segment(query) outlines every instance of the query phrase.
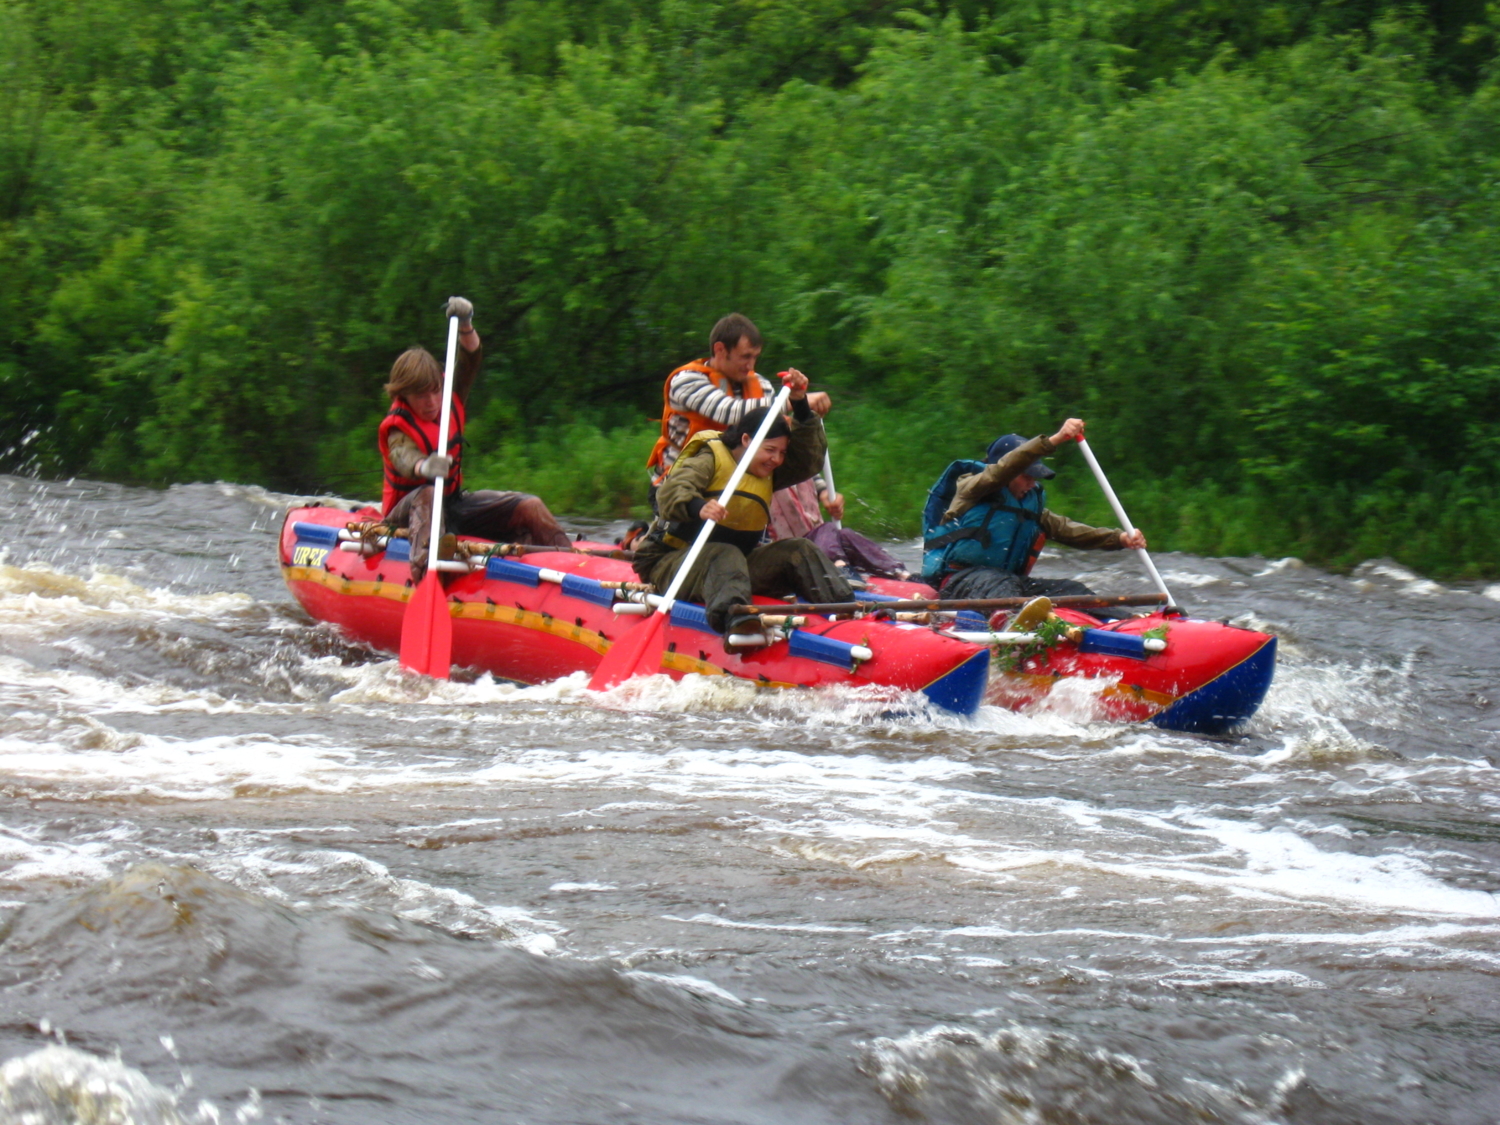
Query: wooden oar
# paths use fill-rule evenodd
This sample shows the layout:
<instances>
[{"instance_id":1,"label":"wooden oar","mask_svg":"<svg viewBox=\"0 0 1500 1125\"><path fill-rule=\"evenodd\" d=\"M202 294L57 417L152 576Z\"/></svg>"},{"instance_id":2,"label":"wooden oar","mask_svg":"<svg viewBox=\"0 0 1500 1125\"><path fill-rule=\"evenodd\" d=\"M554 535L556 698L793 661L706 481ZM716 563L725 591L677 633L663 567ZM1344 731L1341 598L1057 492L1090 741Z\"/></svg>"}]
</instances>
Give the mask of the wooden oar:
<instances>
[{"instance_id":1,"label":"wooden oar","mask_svg":"<svg viewBox=\"0 0 1500 1125\"><path fill-rule=\"evenodd\" d=\"M1078 439L1078 445L1123 529L1128 533L1134 533L1136 529L1130 522L1122 506L1085 439L1081 435ZM1176 605L1145 547L1134 548L1144 568L1169 605Z\"/></svg>"},{"instance_id":2,"label":"wooden oar","mask_svg":"<svg viewBox=\"0 0 1500 1125\"><path fill-rule=\"evenodd\" d=\"M728 611L733 615L795 613L825 616L837 614L867 613L875 611L906 612L1017 609L1035 599L1027 597L1012 598L875 601L812 604L786 603L767 605L734 605ZM1149 606L1160 605L1169 600L1162 594L1110 596L1082 595L1061 596L1050 599L1054 607L1078 609Z\"/></svg>"},{"instance_id":3,"label":"wooden oar","mask_svg":"<svg viewBox=\"0 0 1500 1125\"><path fill-rule=\"evenodd\" d=\"M608 690L638 675L650 675L659 669L664 640L664 633L673 602L716 525L713 521L705 520L696 538L681 562L667 591L655 608L655 613L613 644L604 656L590 681L590 689L598 691ZM718 499L719 504L726 507L761 446L770 427L781 414L790 395L790 387L783 386L773 402Z\"/></svg>"},{"instance_id":4,"label":"wooden oar","mask_svg":"<svg viewBox=\"0 0 1500 1125\"><path fill-rule=\"evenodd\" d=\"M405 669L440 679L449 679L452 648L452 620L438 570L438 552L442 531L442 507L445 477L436 477L432 485L433 489L427 572L407 605L403 619L399 661ZM437 454L447 456L447 451L458 334L458 317L450 317Z\"/></svg>"}]
</instances>

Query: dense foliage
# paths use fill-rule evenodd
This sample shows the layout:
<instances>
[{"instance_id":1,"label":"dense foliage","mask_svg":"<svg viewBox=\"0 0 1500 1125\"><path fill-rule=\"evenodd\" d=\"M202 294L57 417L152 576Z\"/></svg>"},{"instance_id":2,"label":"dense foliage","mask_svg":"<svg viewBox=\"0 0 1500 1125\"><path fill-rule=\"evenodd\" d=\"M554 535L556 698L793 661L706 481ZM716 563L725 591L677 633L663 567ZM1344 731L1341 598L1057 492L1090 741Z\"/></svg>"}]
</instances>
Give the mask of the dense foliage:
<instances>
[{"instance_id":1,"label":"dense foliage","mask_svg":"<svg viewBox=\"0 0 1500 1125\"><path fill-rule=\"evenodd\" d=\"M925 487L951 456L974 456L997 431L1048 429L1068 413L1089 418L1091 441L1158 546L1301 555L1339 563L1384 553L1443 574L1500 572L1500 15L1479 0L1404 6L1370 0L1180 4L1159 0L557 0L101 0L85 5L0 1L0 468L154 481L217 478L373 495L379 481L372 439L390 358L409 342L442 343L441 303L453 291L473 297L489 357L472 424L472 481L535 488L564 513L618 514L643 501L643 470L666 370L703 352L708 326L726 310L746 311L769 336L764 371L795 364L835 395L831 441L856 524L913 534ZM1070 515L1106 517L1078 477L1064 483Z\"/></svg>"}]
</instances>

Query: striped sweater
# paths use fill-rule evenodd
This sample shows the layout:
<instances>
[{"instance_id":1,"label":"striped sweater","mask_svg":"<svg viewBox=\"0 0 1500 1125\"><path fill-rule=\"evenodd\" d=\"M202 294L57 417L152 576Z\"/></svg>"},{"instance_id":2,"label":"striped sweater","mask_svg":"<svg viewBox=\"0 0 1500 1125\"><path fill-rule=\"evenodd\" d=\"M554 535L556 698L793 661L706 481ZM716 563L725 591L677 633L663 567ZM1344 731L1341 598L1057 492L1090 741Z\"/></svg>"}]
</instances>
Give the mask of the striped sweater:
<instances>
[{"instance_id":1,"label":"striped sweater","mask_svg":"<svg viewBox=\"0 0 1500 1125\"><path fill-rule=\"evenodd\" d=\"M750 376L760 382L762 398L746 399L741 387L732 387L732 394L714 385L704 373L689 370L680 372L672 378L668 395L673 410L699 414L712 419L723 429L737 423L748 410L771 403L775 393L771 383L757 372ZM670 420L667 434L669 443L662 455L662 472L668 471L675 462L688 438L689 420L684 414L674 414Z\"/></svg>"}]
</instances>

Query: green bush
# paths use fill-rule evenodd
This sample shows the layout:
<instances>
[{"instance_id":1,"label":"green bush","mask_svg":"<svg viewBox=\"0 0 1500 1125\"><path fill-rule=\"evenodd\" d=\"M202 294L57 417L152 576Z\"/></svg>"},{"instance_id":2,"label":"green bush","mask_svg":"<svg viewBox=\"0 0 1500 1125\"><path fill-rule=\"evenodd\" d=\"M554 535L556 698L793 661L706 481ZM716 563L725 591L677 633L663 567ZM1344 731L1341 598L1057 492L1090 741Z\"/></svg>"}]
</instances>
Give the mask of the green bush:
<instances>
[{"instance_id":1,"label":"green bush","mask_svg":"<svg viewBox=\"0 0 1500 1125\"><path fill-rule=\"evenodd\" d=\"M1068 414L1088 417L1098 454L1132 487L1155 542L1203 551L1289 553L1341 565L1381 553L1442 574L1500 574L1494 519L1500 453L1500 16L1487 4L1169 4L1161 0L901 0L101 0L88 6L0 0L0 469L149 481L224 478L298 489L377 487L373 434L390 359L409 343L440 343L442 302L458 290L475 299L488 367L473 404L471 482L533 489L564 513L622 515L643 505L643 460L666 371L704 352L708 327L731 308L753 315L768 337L764 371L797 365L837 399L832 439L839 484L855 498L850 521L886 535L913 535L924 489L952 456L975 456L997 432L1048 430Z\"/></svg>"}]
</instances>

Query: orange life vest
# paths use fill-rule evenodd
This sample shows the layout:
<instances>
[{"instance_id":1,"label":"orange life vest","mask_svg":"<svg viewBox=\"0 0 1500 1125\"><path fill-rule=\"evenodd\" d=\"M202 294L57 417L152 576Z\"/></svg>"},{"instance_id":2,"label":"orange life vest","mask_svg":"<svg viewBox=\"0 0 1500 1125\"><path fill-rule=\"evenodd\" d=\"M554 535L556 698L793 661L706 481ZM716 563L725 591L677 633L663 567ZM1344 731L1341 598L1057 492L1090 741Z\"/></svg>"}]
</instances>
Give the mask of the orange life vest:
<instances>
[{"instance_id":1,"label":"orange life vest","mask_svg":"<svg viewBox=\"0 0 1500 1125\"><path fill-rule=\"evenodd\" d=\"M431 482L425 477L402 477L396 473L390 460L389 437L391 429L398 429L414 441L425 457L437 452L440 422L428 422L419 418L412 412L404 399L396 398L379 428L379 446L385 471L381 514L386 515L408 493ZM447 454L453 461L451 472L445 479L444 496L453 495L461 485L461 461L465 413L463 403L455 397L452 406Z\"/></svg>"},{"instance_id":2,"label":"orange life vest","mask_svg":"<svg viewBox=\"0 0 1500 1125\"><path fill-rule=\"evenodd\" d=\"M655 472L654 483L660 484L669 468L664 461L665 453L672 443L670 432L673 418L682 417L688 419L688 429L682 440L684 445L695 434L704 430L722 430L724 423L698 413L676 409L671 402L672 381L680 372L691 371L704 374L716 388L729 394L733 385L727 378L709 365L707 360L696 360L683 365L671 372L664 385L664 404L660 435L646 464ZM758 374L752 373L743 387L743 396L747 399L759 399L763 397L763 385Z\"/></svg>"}]
</instances>

